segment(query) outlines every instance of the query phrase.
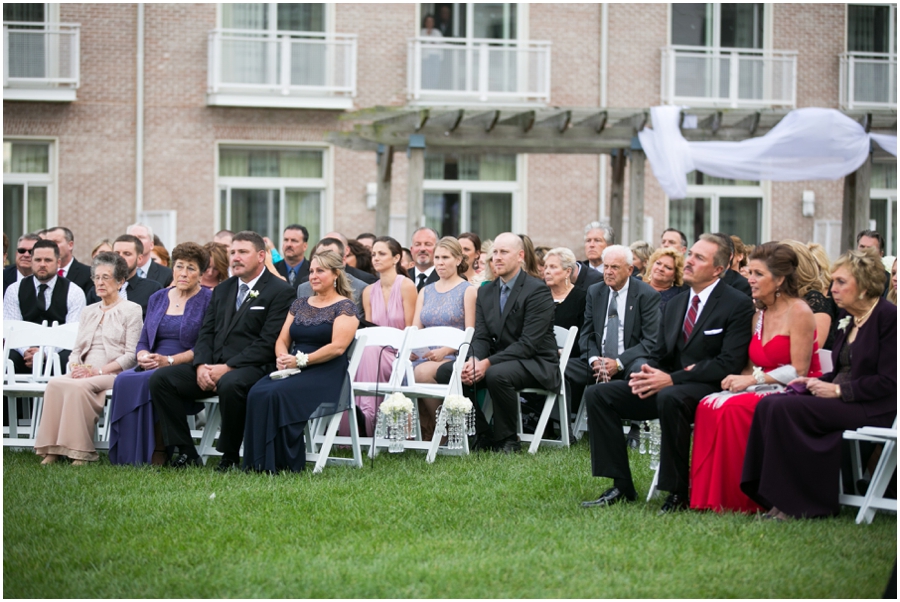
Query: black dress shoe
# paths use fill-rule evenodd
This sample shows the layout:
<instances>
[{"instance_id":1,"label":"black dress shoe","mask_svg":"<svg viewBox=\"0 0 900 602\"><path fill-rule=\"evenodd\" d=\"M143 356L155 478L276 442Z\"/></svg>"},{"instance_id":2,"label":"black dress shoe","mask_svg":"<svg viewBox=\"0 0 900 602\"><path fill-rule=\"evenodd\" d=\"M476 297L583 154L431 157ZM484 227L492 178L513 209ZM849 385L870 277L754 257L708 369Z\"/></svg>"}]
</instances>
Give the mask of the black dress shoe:
<instances>
[{"instance_id":1,"label":"black dress shoe","mask_svg":"<svg viewBox=\"0 0 900 602\"><path fill-rule=\"evenodd\" d=\"M640 426L637 424L632 424L631 428L626 438L627 446L632 449L638 449L640 445Z\"/></svg>"},{"instance_id":2,"label":"black dress shoe","mask_svg":"<svg viewBox=\"0 0 900 602\"><path fill-rule=\"evenodd\" d=\"M493 441L489 435L484 433L480 434L476 434L471 441L469 446L471 452L484 451L494 451L495 447Z\"/></svg>"},{"instance_id":3,"label":"black dress shoe","mask_svg":"<svg viewBox=\"0 0 900 602\"><path fill-rule=\"evenodd\" d=\"M658 515L668 514L673 512L685 510L689 508L689 501L684 497L678 494L670 494L666 499L659 511Z\"/></svg>"},{"instance_id":4,"label":"black dress shoe","mask_svg":"<svg viewBox=\"0 0 900 602\"><path fill-rule=\"evenodd\" d=\"M581 507L587 508L594 507L603 507L612 505L621 502L631 502L635 501L636 497L635 495L627 496L621 490L616 487L612 487L603 493L598 499L591 501L586 501L581 503Z\"/></svg>"},{"instance_id":5,"label":"black dress shoe","mask_svg":"<svg viewBox=\"0 0 900 602\"><path fill-rule=\"evenodd\" d=\"M518 437L513 437L497 444L497 451L507 454L519 453L522 449L521 443L518 439Z\"/></svg>"},{"instance_id":6,"label":"black dress shoe","mask_svg":"<svg viewBox=\"0 0 900 602\"><path fill-rule=\"evenodd\" d=\"M203 465L202 460L198 457L191 458L186 454L178 454L171 463L171 467L177 469L181 469L192 466L202 467Z\"/></svg>"},{"instance_id":7,"label":"black dress shoe","mask_svg":"<svg viewBox=\"0 0 900 602\"><path fill-rule=\"evenodd\" d=\"M220 473L224 473L232 469L240 469L240 461L230 458L223 456L220 461L215 470Z\"/></svg>"}]
</instances>

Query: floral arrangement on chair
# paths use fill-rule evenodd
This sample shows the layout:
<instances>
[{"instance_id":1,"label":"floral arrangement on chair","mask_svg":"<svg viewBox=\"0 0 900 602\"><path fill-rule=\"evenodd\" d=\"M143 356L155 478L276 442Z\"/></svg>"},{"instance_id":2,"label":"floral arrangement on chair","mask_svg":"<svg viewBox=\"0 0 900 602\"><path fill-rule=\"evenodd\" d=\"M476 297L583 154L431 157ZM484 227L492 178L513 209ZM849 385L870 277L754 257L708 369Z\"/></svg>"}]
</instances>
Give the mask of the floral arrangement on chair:
<instances>
[{"instance_id":1,"label":"floral arrangement on chair","mask_svg":"<svg viewBox=\"0 0 900 602\"><path fill-rule=\"evenodd\" d=\"M448 439L447 449L463 449L463 437L475 434L475 418L474 405L470 399L461 395L448 395L441 406L437 410L437 424L435 436L447 435Z\"/></svg>"},{"instance_id":2,"label":"floral arrangement on chair","mask_svg":"<svg viewBox=\"0 0 900 602\"><path fill-rule=\"evenodd\" d=\"M404 451L404 441L415 436L416 430L416 416L414 412L414 404L410 399L401 393L393 393L385 398L384 402L380 405L379 410L378 424L376 428L376 437L389 439L388 452L393 453L399 453Z\"/></svg>"}]
</instances>

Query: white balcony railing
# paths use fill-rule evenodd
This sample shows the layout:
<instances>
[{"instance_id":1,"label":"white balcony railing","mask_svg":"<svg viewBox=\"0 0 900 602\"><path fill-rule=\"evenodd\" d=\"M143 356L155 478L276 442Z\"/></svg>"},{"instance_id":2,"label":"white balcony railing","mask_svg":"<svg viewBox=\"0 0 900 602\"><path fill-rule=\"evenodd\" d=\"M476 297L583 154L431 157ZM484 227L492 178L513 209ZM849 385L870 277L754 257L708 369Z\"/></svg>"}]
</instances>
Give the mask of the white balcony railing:
<instances>
[{"instance_id":1,"label":"white balcony railing","mask_svg":"<svg viewBox=\"0 0 900 602\"><path fill-rule=\"evenodd\" d=\"M861 108L897 108L897 54L849 52L840 55L840 99L841 107L849 110Z\"/></svg>"},{"instance_id":2,"label":"white balcony railing","mask_svg":"<svg viewBox=\"0 0 900 602\"><path fill-rule=\"evenodd\" d=\"M3 96L5 100L28 100L69 102L75 100L80 78L80 24L3 22L4 42Z\"/></svg>"},{"instance_id":3,"label":"white balcony railing","mask_svg":"<svg viewBox=\"0 0 900 602\"><path fill-rule=\"evenodd\" d=\"M796 107L797 61L797 52L750 49L679 46L662 47L662 73L661 96L665 104L685 104L697 107L763 108L778 106Z\"/></svg>"},{"instance_id":4,"label":"white balcony railing","mask_svg":"<svg viewBox=\"0 0 900 602\"><path fill-rule=\"evenodd\" d=\"M208 33L208 105L302 108L350 109L353 104L352 98L356 95L357 40L355 35L289 31L265 32L250 30L229 30L215 29Z\"/></svg>"},{"instance_id":5,"label":"white balcony railing","mask_svg":"<svg viewBox=\"0 0 900 602\"><path fill-rule=\"evenodd\" d=\"M550 100L550 42L463 38L447 38L439 40L419 37L410 39L408 45L408 96L415 102L481 104L547 104Z\"/></svg>"}]
</instances>

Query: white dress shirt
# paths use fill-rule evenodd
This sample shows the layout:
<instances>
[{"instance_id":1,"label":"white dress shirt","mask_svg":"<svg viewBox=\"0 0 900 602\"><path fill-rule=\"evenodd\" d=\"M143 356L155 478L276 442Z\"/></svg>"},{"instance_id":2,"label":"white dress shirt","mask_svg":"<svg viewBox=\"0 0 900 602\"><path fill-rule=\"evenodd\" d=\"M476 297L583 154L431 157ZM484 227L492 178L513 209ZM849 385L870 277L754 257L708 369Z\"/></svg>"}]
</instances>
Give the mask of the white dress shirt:
<instances>
[{"instance_id":1,"label":"white dress shirt","mask_svg":"<svg viewBox=\"0 0 900 602\"><path fill-rule=\"evenodd\" d=\"M80 287L70 282L68 286L66 323L77 323L86 304L84 292ZM3 305L3 320L24 321L19 302L19 294L20 282L10 284L4 296ZM52 295L59 277L55 276L46 283L49 287L44 291L45 307L50 307ZM39 292L40 283L35 280L35 291ZM18 348L18 352L23 355L27 348Z\"/></svg>"}]
</instances>

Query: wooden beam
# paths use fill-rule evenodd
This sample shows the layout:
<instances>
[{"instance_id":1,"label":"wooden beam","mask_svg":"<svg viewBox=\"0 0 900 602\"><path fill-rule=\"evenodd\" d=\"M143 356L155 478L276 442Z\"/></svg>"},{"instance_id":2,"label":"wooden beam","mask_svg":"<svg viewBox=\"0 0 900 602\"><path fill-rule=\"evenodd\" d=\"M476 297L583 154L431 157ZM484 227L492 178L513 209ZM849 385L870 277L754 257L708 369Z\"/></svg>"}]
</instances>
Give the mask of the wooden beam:
<instances>
[{"instance_id":1,"label":"wooden beam","mask_svg":"<svg viewBox=\"0 0 900 602\"><path fill-rule=\"evenodd\" d=\"M391 192L392 166L394 150L392 147L383 147L383 152L379 153L378 164L375 227L375 232L377 236L389 235Z\"/></svg>"},{"instance_id":2,"label":"wooden beam","mask_svg":"<svg viewBox=\"0 0 900 602\"><path fill-rule=\"evenodd\" d=\"M623 219L624 201L623 197L624 189L624 174L626 162L625 149L620 147L612 159L612 179L610 189L610 222L615 234L621 238Z\"/></svg>"},{"instance_id":3,"label":"wooden beam","mask_svg":"<svg viewBox=\"0 0 900 602\"><path fill-rule=\"evenodd\" d=\"M871 151L865 162L854 172L845 176L842 215L841 240L842 244L841 252L856 248L856 236L858 232L869 228L870 210L870 191L872 156Z\"/></svg>"},{"instance_id":4,"label":"wooden beam","mask_svg":"<svg viewBox=\"0 0 900 602\"><path fill-rule=\"evenodd\" d=\"M631 149L630 154L629 181L629 243L643 239L644 205L644 180L645 154L643 150Z\"/></svg>"},{"instance_id":5,"label":"wooden beam","mask_svg":"<svg viewBox=\"0 0 900 602\"><path fill-rule=\"evenodd\" d=\"M424 194L423 190L424 170L424 148L409 148L407 187L407 241L411 240L414 231L424 224Z\"/></svg>"}]
</instances>

